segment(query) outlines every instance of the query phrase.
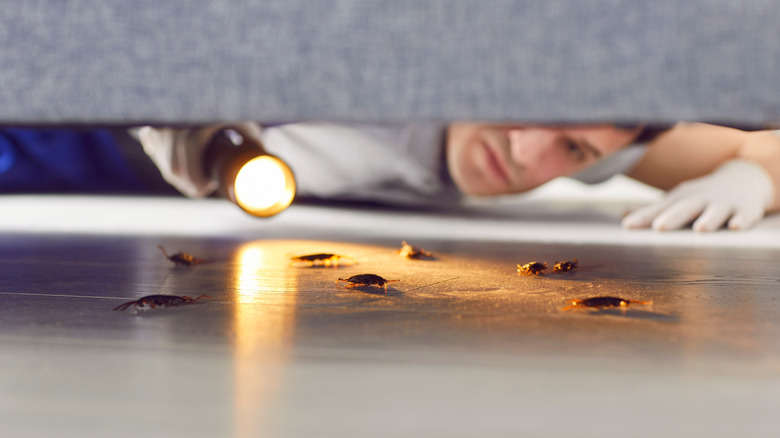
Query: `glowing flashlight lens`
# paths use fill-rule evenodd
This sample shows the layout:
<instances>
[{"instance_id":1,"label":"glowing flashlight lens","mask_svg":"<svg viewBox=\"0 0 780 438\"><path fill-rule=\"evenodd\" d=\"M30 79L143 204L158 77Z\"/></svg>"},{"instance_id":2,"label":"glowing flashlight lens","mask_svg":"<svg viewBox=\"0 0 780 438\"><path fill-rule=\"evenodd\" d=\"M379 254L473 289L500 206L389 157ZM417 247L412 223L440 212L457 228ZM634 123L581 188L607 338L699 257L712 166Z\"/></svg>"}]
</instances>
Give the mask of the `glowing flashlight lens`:
<instances>
[{"instance_id":1,"label":"glowing flashlight lens","mask_svg":"<svg viewBox=\"0 0 780 438\"><path fill-rule=\"evenodd\" d=\"M240 207L254 215L264 217L277 214L289 206L295 196L295 181L292 173L285 163L273 156L263 155L248 161L239 171L236 177L234 187L236 201Z\"/></svg>"}]
</instances>

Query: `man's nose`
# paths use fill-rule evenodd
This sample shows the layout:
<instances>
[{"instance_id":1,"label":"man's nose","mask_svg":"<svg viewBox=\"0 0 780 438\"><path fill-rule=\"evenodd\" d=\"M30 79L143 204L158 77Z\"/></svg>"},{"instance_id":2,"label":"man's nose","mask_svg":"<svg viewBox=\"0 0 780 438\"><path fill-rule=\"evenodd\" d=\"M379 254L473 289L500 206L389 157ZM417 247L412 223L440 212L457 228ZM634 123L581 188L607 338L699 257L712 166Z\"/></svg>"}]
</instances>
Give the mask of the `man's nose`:
<instances>
[{"instance_id":1,"label":"man's nose","mask_svg":"<svg viewBox=\"0 0 780 438\"><path fill-rule=\"evenodd\" d=\"M510 151L511 157L515 164L525 167L537 166L541 161L544 150L548 147L552 140L552 135L549 131L538 129L517 129L508 131L508 137L510 144Z\"/></svg>"}]
</instances>

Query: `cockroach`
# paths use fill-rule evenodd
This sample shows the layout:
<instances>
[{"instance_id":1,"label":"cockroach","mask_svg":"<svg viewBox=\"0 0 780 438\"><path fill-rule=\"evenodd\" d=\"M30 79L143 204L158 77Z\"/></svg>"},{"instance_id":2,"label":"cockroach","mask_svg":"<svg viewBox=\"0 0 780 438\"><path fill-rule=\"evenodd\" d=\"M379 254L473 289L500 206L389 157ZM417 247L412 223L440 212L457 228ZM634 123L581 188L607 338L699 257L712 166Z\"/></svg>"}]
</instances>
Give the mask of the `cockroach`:
<instances>
[{"instance_id":1,"label":"cockroach","mask_svg":"<svg viewBox=\"0 0 780 438\"><path fill-rule=\"evenodd\" d=\"M647 301L631 300L617 297L607 296L600 296L584 299L567 300L571 304L562 310L569 310L575 308L589 308L593 309L616 308L626 309L630 305L635 304L648 305L652 305L653 301Z\"/></svg>"},{"instance_id":2,"label":"cockroach","mask_svg":"<svg viewBox=\"0 0 780 438\"><path fill-rule=\"evenodd\" d=\"M205 262L205 260L198 258L186 253L178 252L174 254L169 256L165 249L162 245L158 245L158 247L162 252L166 258L173 262L177 265L192 266Z\"/></svg>"},{"instance_id":3,"label":"cockroach","mask_svg":"<svg viewBox=\"0 0 780 438\"><path fill-rule=\"evenodd\" d=\"M196 298L192 298L188 296L182 296L157 294L142 297L136 300L127 302L118 306L113 309L115 311L125 311L129 306L134 306L136 310L145 307L153 308L158 307L172 307L192 303L203 298L211 298L206 295L202 295Z\"/></svg>"},{"instance_id":4,"label":"cockroach","mask_svg":"<svg viewBox=\"0 0 780 438\"><path fill-rule=\"evenodd\" d=\"M547 268L547 262L538 262L534 261L523 265L517 264L517 272L527 275L544 275L544 272Z\"/></svg>"},{"instance_id":5,"label":"cockroach","mask_svg":"<svg viewBox=\"0 0 780 438\"><path fill-rule=\"evenodd\" d=\"M290 257L292 261L291 266L333 267L342 266L350 266L355 264L356 260L352 257L330 253L318 253L314 254Z\"/></svg>"},{"instance_id":6,"label":"cockroach","mask_svg":"<svg viewBox=\"0 0 780 438\"><path fill-rule=\"evenodd\" d=\"M348 283L344 287L352 288L357 287L367 287L374 286L387 290L387 283L401 281L399 280L389 280L374 274L360 274L349 277L345 279L341 278L337 279L337 283L343 281Z\"/></svg>"},{"instance_id":7,"label":"cockroach","mask_svg":"<svg viewBox=\"0 0 780 438\"><path fill-rule=\"evenodd\" d=\"M578 259L576 258L572 261L559 261L555 263L553 269L553 273L564 273L572 271L578 267Z\"/></svg>"},{"instance_id":8,"label":"cockroach","mask_svg":"<svg viewBox=\"0 0 780 438\"><path fill-rule=\"evenodd\" d=\"M409 244L403 240L401 249L397 252L403 257L406 257L412 259L431 260L435 258L432 253L425 250L419 247L414 246Z\"/></svg>"}]
</instances>

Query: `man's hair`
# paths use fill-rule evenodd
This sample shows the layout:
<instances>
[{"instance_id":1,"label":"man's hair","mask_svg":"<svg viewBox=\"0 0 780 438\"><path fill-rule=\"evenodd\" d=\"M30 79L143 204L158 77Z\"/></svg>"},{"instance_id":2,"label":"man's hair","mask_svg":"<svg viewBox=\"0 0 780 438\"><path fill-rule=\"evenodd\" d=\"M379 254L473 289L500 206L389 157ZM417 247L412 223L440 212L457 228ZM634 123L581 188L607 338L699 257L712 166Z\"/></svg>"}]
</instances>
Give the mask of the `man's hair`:
<instances>
[{"instance_id":1,"label":"man's hair","mask_svg":"<svg viewBox=\"0 0 780 438\"><path fill-rule=\"evenodd\" d=\"M657 138L658 136L672 128L674 124L655 124L633 123L616 123L613 125L617 128L632 131L640 130L636 138L632 143L635 144L643 144L651 142Z\"/></svg>"}]
</instances>

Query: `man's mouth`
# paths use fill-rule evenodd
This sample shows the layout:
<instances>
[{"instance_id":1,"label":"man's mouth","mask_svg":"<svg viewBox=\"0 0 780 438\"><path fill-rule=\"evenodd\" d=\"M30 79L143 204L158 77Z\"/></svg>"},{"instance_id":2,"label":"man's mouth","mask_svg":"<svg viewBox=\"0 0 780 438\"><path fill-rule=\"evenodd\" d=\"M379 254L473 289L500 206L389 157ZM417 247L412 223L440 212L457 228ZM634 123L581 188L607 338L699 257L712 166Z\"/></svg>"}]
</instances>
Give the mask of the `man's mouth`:
<instances>
[{"instance_id":1,"label":"man's mouth","mask_svg":"<svg viewBox=\"0 0 780 438\"><path fill-rule=\"evenodd\" d=\"M491 147L485 142L480 142L485 155L485 162L486 172L492 176L494 180L501 182L503 186L510 187L511 185L511 181L510 176L505 164Z\"/></svg>"}]
</instances>

